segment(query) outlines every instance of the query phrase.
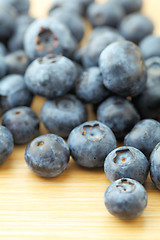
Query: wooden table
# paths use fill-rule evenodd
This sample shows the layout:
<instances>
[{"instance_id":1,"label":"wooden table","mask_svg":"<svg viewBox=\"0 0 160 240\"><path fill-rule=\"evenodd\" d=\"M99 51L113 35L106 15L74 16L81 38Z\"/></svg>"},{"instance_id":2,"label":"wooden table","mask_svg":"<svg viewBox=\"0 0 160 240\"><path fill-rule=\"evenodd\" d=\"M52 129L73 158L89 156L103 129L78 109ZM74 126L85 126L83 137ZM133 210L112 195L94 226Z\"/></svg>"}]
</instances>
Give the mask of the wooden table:
<instances>
[{"instance_id":1,"label":"wooden table","mask_svg":"<svg viewBox=\"0 0 160 240\"><path fill-rule=\"evenodd\" d=\"M54 179L43 179L33 174L26 165L24 159L24 151L26 146L16 146L11 156L0 168L0 239L26 240L56 240L60 239L67 240L110 239L121 239L125 240L134 239L160 239L160 193L153 185L149 178L145 186L148 193L148 205L142 216L135 220L131 221L122 221L110 215L106 210L103 201L104 192L110 183L106 178L103 169L95 170L89 170L78 167L71 159L68 169L60 176ZM159 33L160 23L160 0L144 0L144 5L143 12L149 16L156 25L156 33ZM51 0L32 0L32 4L31 13L36 17L45 16L48 7ZM38 97L34 101L32 107L35 112L39 113L44 100ZM41 125L41 133L43 134L47 132Z\"/></svg>"}]
</instances>

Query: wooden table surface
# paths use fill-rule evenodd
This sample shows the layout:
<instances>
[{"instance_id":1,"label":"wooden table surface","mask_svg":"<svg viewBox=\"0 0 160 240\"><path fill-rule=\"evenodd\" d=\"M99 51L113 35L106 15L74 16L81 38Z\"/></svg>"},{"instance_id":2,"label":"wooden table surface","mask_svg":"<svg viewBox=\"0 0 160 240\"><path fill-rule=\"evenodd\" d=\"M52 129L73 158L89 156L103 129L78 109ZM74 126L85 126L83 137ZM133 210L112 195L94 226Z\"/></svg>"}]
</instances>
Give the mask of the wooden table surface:
<instances>
[{"instance_id":1,"label":"wooden table surface","mask_svg":"<svg viewBox=\"0 0 160 240\"><path fill-rule=\"evenodd\" d=\"M71 159L68 169L60 176L53 179L43 179L33 174L26 165L24 159L24 151L26 146L16 146L11 156L0 168L0 239L26 240L49 240L47 239L57 240L61 239L65 240L108 239L121 239L125 240L134 239L160 239L160 193L153 185L149 178L145 186L148 193L148 205L142 216L135 220L131 221L123 221L111 216L105 208L103 200L104 192L110 183L106 178L103 169L95 170L89 170L78 167ZM160 0L144 0L144 5L143 12L148 15L152 19L156 26L155 31L158 35L160 26ZM51 0L32 0L31 14L36 17L45 16L46 12ZM39 114L42 105L44 101L42 98L36 97L32 106L33 110ZM47 132L41 125L41 133L43 134Z\"/></svg>"}]
</instances>

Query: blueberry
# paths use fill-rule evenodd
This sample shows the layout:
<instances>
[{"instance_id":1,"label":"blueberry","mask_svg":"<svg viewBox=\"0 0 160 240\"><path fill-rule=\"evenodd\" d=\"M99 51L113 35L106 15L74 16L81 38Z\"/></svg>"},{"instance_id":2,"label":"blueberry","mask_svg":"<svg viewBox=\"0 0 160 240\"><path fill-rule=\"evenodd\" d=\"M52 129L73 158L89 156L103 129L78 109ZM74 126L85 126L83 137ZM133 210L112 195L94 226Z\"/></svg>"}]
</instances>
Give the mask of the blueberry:
<instances>
[{"instance_id":1,"label":"blueberry","mask_svg":"<svg viewBox=\"0 0 160 240\"><path fill-rule=\"evenodd\" d=\"M55 177L61 174L66 168L69 162L70 154L68 146L62 138L53 134L47 134L38 137L33 140L27 147L25 151L25 160L28 166L33 172L39 176L48 178Z\"/></svg>"},{"instance_id":2,"label":"blueberry","mask_svg":"<svg viewBox=\"0 0 160 240\"><path fill-rule=\"evenodd\" d=\"M150 35L146 37L140 42L139 47L140 45L140 49L145 60L146 59L153 57L158 56L160 57L160 37L154 35Z\"/></svg>"},{"instance_id":3,"label":"blueberry","mask_svg":"<svg viewBox=\"0 0 160 240\"><path fill-rule=\"evenodd\" d=\"M7 50L4 44L0 42L0 54L1 56L5 56L7 52Z\"/></svg>"},{"instance_id":4,"label":"blueberry","mask_svg":"<svg viewBox=\"0 0 160 240\"><path fill-rule=\"evenodd\" d=\"M143 2L142 0L133 0L135 1L131 0L110 0L108 1L116 4L119 4L122 8L123 6L123 8L127 14L134 12L136 12L140 10L141 10Z\"/></svg>"},{"instance_id":5,"label":"blueberry","mask_svg":"<svg viewBox=\"0 0 160 240\"><path fill-rule=\"evenodd\" d=\"M122 178L112 183L107 189L105 193L104 199L105 205L109 212L113 215L122 219L127 220L133 219L141 215L147 205L147 193L144 187L138 182L134 180L127 178Z\"/></svg>"},{"instance_id":6,"label":"blueberry","mask_svg":"<svg viewBox=\"0 0 160 240\"><path fill-rule=\"evenodd\" d=\"M7 73L10 74L16 73L19 74L24 74L29 64L29 60L27 56L23 50L18 50L5 56L5 58L4 58L7 69Z\"/></svg>"},{"instance_id":7,"label":"blueberry","mask_svg":"<svg viewBox=\"0 0 160 240\"><path fill-rule=\"evenodd\" d=\"M109 31L105 30L107 31L104 31L99 35L93 37L92 35L92 40L89 41L86 48L85 53L82 57L82 61L84 66L87 67L98 66L98 63L99 57L102 51L108 46L112 43L113 43L120 40L124 40L124 39L120 34L115 31L108 30Z\"/></svg>"},{"instance_id":8,"label":"blueberry","mask_svg":"<svg viewBox=\"0 0 160 240\"><path fill-rule=\"evenodd\" d=\"M135 96L139 94L144 90L146 83L147 76L146 72L146 68L143 60L142 55L138 47L133 43L126 41L118 41L111 44L106 48L103 51L100 56L99 62L100 68L102 72L104 80L104 85L111 91L119 95L124 96Z\"/></svg>"},{"instance_id":9,"label":"blueberry","mask_svg":"<svg viewBox=\"0 0 160 240\"><path fill-rule=\"evenodd\" d=\"M148 18L140 13L133 13L123 18L123 19L120 24L119 29L119 30L121 34L124 38L137 44L144 38L148 35L152 34L154 27L152 21Z\"/></svg>"},{"instance_id":10,"label":"blueberry","mask_svg":"<svg viewBox=\"0 0 160 240\"><path fill-rule=\"evenodd\" d=\"M30 1L28 0L6 0L8 1L4 0L0 0L0 4L2 3L6 3L6 2L10 5L10 9L12 7L14 7L16 11L20 14L24 14L28 13L30 5Z\"/></svg>"},{"instance_id":11,"label":"blueberry","mask_svg":"<svg viewBox=\"0 0 160 240\"><path fill-rule=\"evenodd\" d=\"M89 40L90 42L95 39L95 38L100 37L101 34L106 34L112 32L110 33L114 33L119 34L118 30L112 27L106 26L100 26L95 28L94 28L92 32L91 32L89 36Z\"/></svg>"},{"instance_id":12,"label":"blueberry","mask_svg":"<svg viewBox=\"0 0 160 240\"><path fill-rule=\"evenodd\" d=\"M61 9L66 11L70 11L77 14L82 14L84 9L83 10L84 6L83 6L80 1L76 0L77 1L73 0L54 0L50 8L49 13L56 9Z\"/></svg>"},{"instance_id":13,"label":"blueberry","mask_svg":"<svg viewBox=\"0 0 160 240\"><path fill-rule=\"evenodd\" d=\"M28 90L25 84L23 76L16 74L12 74L3 78L0 82L0 103L2 111L3 112L5 112L10 109L19 106L30 106L32 102L33 97L32 93Z\"/></svg>"},{"instance_id":14,"label":"blueberry","mask_svg":"<svg viewBox=\"0 0 160 240\"><path fill-rule=\"evenodd\" d=\"M160 107L159 109L160 103L160 57L154 57L149 59L145 62L147 69L147 73L148 77L147 78L147 82L146 86L144 90L141 94L134 98L133 97L133 102L135 105L142 119L151 118L159 121L160 119ZM149 98L149 102L148 100Z\"/></svg>"},{"instance_id":15,"label":"blueberry","mask_svg":"<svg viewBox=\"0 0 160 240\"><path fill-rule=\"evenodd\" d=\"M76 43L71 34L65 25L60 22L53 17L47 17L49 18L35 20L28 28L26 31L24 38L24 48L28 57L32 60L38 57L42 57L48 54L62 54L68 57L71 56L76 47Z\"/></svg>"},{"instance_id":16,"label":"blueberry","mask_svg":"<svg viewBox=\"0 0 160 240\"><path fill-rule=\"evenodd\" d=\"M109 25L107 26L116 27L118 27L117 26L124 16L125 13L124 12L123 8L119 5L112 3L106 2L108 3L97 3L93 2L95 3L90 4L87 10L87 17L93 27Z\"/></svg>"},{"instance_id":17,"label":"blueberry","mask_svg":"<svg viewBox=\"0 0 160 240\"><path fill-rule=\"evenodd\" d=\"M154 183L156 187L160 190L160 166L159 162L160 156L160 143L158 143L151 154L150 159L150 174L152 182Z\"/></svg>"},{"instance_id":18,"label":"blueberry","mask_svg":"<svg viewBox=\"0 0 160 240\"><path fill-rule=\"evenodd\" d=\"M150 119L145 119L136 124L129 134L125 136L125 145L127 146L131 146L136 148L143 152L146 156L148 159L150 155L155 146L160 142L160 123L154 120Z\"/></svg>"},{"instance_id":19,"label":"blueberry","mask_svg":"<svg viewBox=\"0 0 160 240\"><path fill-rule=\"evenodd\" d=\"M45 102L41 111L41 118L44 124L49 131L58 135L65 138L69 135L72 129L86 121L87 121L88 117L87 110L85 106L73 95L70 94L63 97L57 99L53 101L49 101L49 100Z\"/></svg>"},{"instance_id":20,"label":"blueberry","mask_svg":"<svg viewBox=\"0 0 160 240\"><path fill-rule=\"evenodd\" d=\"M14 31L12 36L10 38L8 42L8 47L10 51L16 51L20 49L24 49L23 43L24 35L26 31L26 30L31 23L32 23L34 19L28 15L21 15L16 19Z\"/></svg>"},{"instance_id":21,"label":"blueberry","mask_svg":"<svg viewBox=\"0 0 160 240\"><path fill-rule=\"evenodd\" d=\"M82 39L84 35L84 25L83 20L80 15L77 14L71 11L67 11L64 9L57 9L50 13L51 14L49 15L54 17L64 24L70 31L73 36L76 40L78 42L80 42ZM74 18L74 22L73 20Z\"/></svg>"},{"instance_id":22,"label":"blueberry","mask_svg":"<svg viewBox=\"0 0 160 240\"><path fill-rule=\"evenodd\" d=\"M16 144L25 144L29 142L31 140L38 135L39 131L39 119L37 115L28 107L23 106L21 107L17 107L7 111L2 117L2 125L6 126L11 132L13 136L15 145Z\"/></svg>"},{"instance_id":23,"label":"blueberry","mask_svg":"<svg viewBox=\"0 0 160 240\"><path fill-rule=\"evenodd\" d=\"M105 98L109 96L109 92L103 85L103 78L101 73L98 67L94 67L87 69L83 72L82 73L78 80L77 79L76 84L75 91L77 96L82 100L87 103L98 103L105 99Z\"/></svg>"},{"instance_id":24,"label":"blueberry","mask_svg":"<svg viewBox=\"0 0 160 240\"><path fill-rule=\"evenodd\" d=\"M6 2L8 1L6 1L0 2L0 21L1 25L0 36L0 41L2 41L6 42L6 40L10 37L13 32L15 26L15 22L17 15L17 13L14 8L7 3Z\"/></svg>"},{"instance_id":25,"label":"blueberry","mask_svg":"<svg viewBox=\"0 0 160 240\"><path fill-rule=\"evenodd\" d=\"M46 57L40 58L37 59L32 62L27 69L25 75L25 82L30 91L37 95L38 95L49 98L54 98L65 95L67 93L73 88L75 80L76 74L76 69L74 63L69 59L63 56L55 56L51 54L52 55L47 55Z\"/></svg>"},{"instance_id":26,"label":"blueberry","mask_svg":"<svg viewBox=\"0 0 160 240\"><path fill-rule=\"evenodd\" d=\"M133 147L124 146L118 148L114 150L106 157L104 165L104 170L106 175L108 179L112 182L121 178L130 178L135 180L141 183L142 184L144 184L147 178L149 170L149 164L147 159L143 153L137 149Z\"/></svg>"},{"instance_id":27,"label":"blueberry","mask_svg":"<svg viewBox=\"0 0 160 240\"><path fill-rule=\"evenodd\" d=\"M125 137L125 136L134 126L140 119L140 117L135 108L129 101L121 97L115 96L109 98L99 105L97 112L97 117L99 121L105 124L109 127L110 127L118 139Z\"/></svg>"},{"instance_id":28,"label":"blueberry","mask_svg":"<svg viewBox=\"0 0 160 240\"><path fill-rule=\"evenodd\" d=\"M2 126L0 126L0 164L3 164L8 158L12 152L13 150L14 145L13 141L13 137L11 133L6 127Z\"/></svg>"},{"instance_id":29,"label":"blueberry","mask_svg":"<svg viewBox=\"0 0 160 240\"><path fill-rule=\"evenodd\" d=\"M114 149L116 148L116 140L114 135L110 129L105 125L97 121L88 121L73 129L69 136L68 140L69 146L71 153L71 155L76 162L81 166L89 168L102 167L104 164L105 157Z\"/></svg>"},{"instance_id":30,"label":"blueberry","mask_svg":"<svg viewBox=\"0 0 160 240\"><path fill-rule=\"evenodd\" d=\"M2 79L3 75L4 77L7 72L7 67L5 61L4 56L1 56L0 54L0 79L1 77Z\"/></svg>"}]
</instances>

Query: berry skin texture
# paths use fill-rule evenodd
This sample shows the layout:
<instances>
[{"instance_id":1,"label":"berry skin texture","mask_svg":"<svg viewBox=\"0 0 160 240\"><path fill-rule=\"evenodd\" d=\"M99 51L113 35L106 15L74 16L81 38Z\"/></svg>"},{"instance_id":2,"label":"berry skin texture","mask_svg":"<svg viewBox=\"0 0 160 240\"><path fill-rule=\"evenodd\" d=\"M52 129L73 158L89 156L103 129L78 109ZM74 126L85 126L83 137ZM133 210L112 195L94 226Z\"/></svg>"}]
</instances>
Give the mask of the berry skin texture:
<instances>
[{"instance_id":1,"label":"berry skin texture","mask_svg":"<svg viewBox=\"0 0 160 240\"><path fill-rule=\"evenodd\" d=\"M160 57L153 57L151 58L146 60L145 65L146 63L147 71L147 82L146 86L144 90L141 94L136 97L132 99L134 104L140 115L142 119L148 119L146 118L154 119L158 121L160 121L160 75ZM148 100L149 98L149 102Z\"/></svg>"},{"instance_id":2,"label":"berry skin texture","mask_svg":"<svg viewBox=\"0 0 160 240\"><path fill-rule=\"evenodd\" d=\"M136 148L143 152L149 160L150 155L154 148L160 141L160 123L157 121L150 119L145 119L136 124L129 134L127 135L126 136L124 141L126 146L131 146Z\"/></svg>"},{"instance_id":3,"label":"berry skin texture","mask_svg":"<svg viewBox=\"0 0 160 240\"><path fill-rule=\"evenodd\" d=\"M134 13L129 15L128 15L125 17L124 17L119 26L119 30L121 35L127 40L133 42L137 44L144 38L149 35L153 33L154 28L153 24L150 19L140 13Z\"/></svg>"},{"instance_id":4,"label":"berry skin texture","mask_svg":"<svg viewBox=\"0 0 160 240\"><path fill-rule=\"evenodd\" d=\"M2 126L0 126L0 165L4 163L8 158L12 152L13 150L14 145L13 138L13 137L11 133L6 127Z\"/></svg>"},{"instance_id":5,"label":"berry skin texture","mask_svg":"<svg viewBox=\"0 0 160 240\"><path fill-rule=\"evenodd\" d=\"M87 69L83 72L82 73L76 83L75 91L77 96L83 101L87 103L98 103L102 101L107 97L108 97L110 93L109 92L104 86L103 84L103 80L102 75L99 68L97 67L93 67L88 69Z\"/></svg>"},{"instance_id":6,"label":"berry skin texture","mask_svg":"<svg viewBox=\"0 0 160 240\"><path fill-rule=\"evenodd\" d=\"M27 147L25 151L25 160L28 166L33 172L39 176L47 178L55 177L59 175L65 170L68 165L70 156L70 154L68 146L62 138L56 135L52 134L47 134L38 137L33 140Z\"/></svg>"},{"instance_id":7,"label":"berry skin texture","mask_svg":"<svg viewBox=\"0 0 160 240\"><path fill-rule=\"evenodd\" d=\"M25 84L23 76L18 74L11 74L1 79L0 84L0 105L3 113L7 111L12 108L20 106L27 106L29 107L31 105L33 97L32 93L29 91Z\"/></svg>"},{"instance_id":8,"label":"berry skin texture","mask_svg":"<svg viewBox=\"0 0 160 240\"><path fill-rule=\"evenodd\" d=\"M154 183L156 187L160 190L160 165L159 161L160 157L160 143L158 143L154 149L150 157L150 174L152 182Z\"/></svg>"},{"instance_id":9,"label":"berry skin texture","mask_svg":"<svg viewBox=\"0 0 160 240\"><path fill-rule=\"evenodd\" d=\"M120 147L115 149L106 157L104 165L104 170L106 175L108 179L112 182L121 178L130 178L135 180L141 183L142 184L144 184L147 178L149 170L149 164L147 159L144 154L137 149L133 147L123 146L125 147Z\"/></svg>"},{"instance_id":10,"label":"berry skin texture","mask_svg":"<svg viewBox=\"0 0 160 240\"><path fill-rule=\"evenodd\" d=\"M25 144L32 140L32 139L38 135L39 131L39 125L40 125L38 116L28 107L23 107L25 106L21 107L17 107L7 111L2 117L2 125L8 128L11 132L13 136L15 145L16 144Z\"/></svg>"},{"instance_id":11,"label":"berry skin texture","mask_svg":"<svg viewBox=\"0 0 160 240\"><path fill-rule=\"evenodd\" d=\"M146 83L147 78L146 69L141 53L138 47L133 43L126 41L118 41L111 44L106 48L102 52L99 59L99 65L103 75L104 81L104 85L111 91L121 96L135 96L139 94L144 90Z\"/></svg>"},{"instance_id":12,"label":"berry skin texture","mask_svg":"<svg viewBox=\"0 0 160 240\"><path fill-rule=\"evenodd\" d=\"M102 103L99 106L97 112L97 117L99 121L105 124L109 127L110 127L116 136L117 139L121 139L125 137L128 132L129 134L129 132L140 119L140 117L133 105L127 100L121 97L115 96L114 97L110 97Z\"/></svg>"},{"instance_id":13,"label":"berry skin texture","mask_svg":"<svg viewBox=\"0 0 160 240\"><path fill-rule=\"evenodd\" d=\"M61 54L65 56L70 57L75 49L76 47L76 43L71 34L66 26L57 20L53 17L47 17L49 18L35 20L28 28L26 31L24 38L24 48L26 53L29 58L29 59L33 60L38 57L43 57L47 55L48 54Z\"/></svg>"},{"instance_id":14,"label":"berry skin texture","mask_svg":"<svg viewBox=\"0 0 160 240\"><path fill-rule=\"evenodd\" d=\"M154 57L160 57L160 37L158 36L153 35L149 35L146 37L140 42L139 46L141 51L144 58L144 59L148 59Z\"/></svg>"},{"instance_id":15,"label":"berry skin texture","mask_svg":"<svg viewBox=\"0 0 160 240\"><path fill-rule=\"evenodd\" d=\"M54 133L66 139L72 130L72 129L79 125L88 120L88 115L87 110L84 104L79 101L74 95L69 94L65 96L57 99L53 101L46 101L43 106L41 112L41 118L44 124L48 130L52 133Z\"/></svg>"},{"instance_id":16,"label":"berry skin texture","mask_svg":"<svg viewBox=\"0 0 160 240\"><path fill-rule=\"evenodd\" d=\"M105 158L112 150L116 148L116 140L114 135L110 129L105 125L97 121L88 121L73 129L69 136L68 141L69 146L71 153L71 155L76 162L81 166L88 168L90 168L103 167Z\"/></svg>"},{"instance_id":17,"label":"berry skin texture","mask_svg":"<svg viewBox=\"0 0 160 240\"><path fill-rule=\"evenodd\" d=\"M130 220L135 218L141 215L147 205L147 199L148 201L147 193L144 187L138 182L132 179L126 178L122 178L112 183L107 189L105 193L104 199L105 205L108 210L112 215L122 219L125 220Z\"/></svg>"},{"instance_id":18,"label":"berry skin texture","mask_svg":"<svg viewBox=\"0 0 160 240\"><path fill-rule=\"evenodd\" d=\"M63 96L67 93L73 88L75 80L76 74L76 69L74 63L69 59L63 56L55 56L51 54L52 55L47 55L46 57L40 58L37 59L32 62L27 69L25 75L25 82L30 91L36 95L39 95L48 98L53 99L57 97Z\"/></svg>"}]
</instances>

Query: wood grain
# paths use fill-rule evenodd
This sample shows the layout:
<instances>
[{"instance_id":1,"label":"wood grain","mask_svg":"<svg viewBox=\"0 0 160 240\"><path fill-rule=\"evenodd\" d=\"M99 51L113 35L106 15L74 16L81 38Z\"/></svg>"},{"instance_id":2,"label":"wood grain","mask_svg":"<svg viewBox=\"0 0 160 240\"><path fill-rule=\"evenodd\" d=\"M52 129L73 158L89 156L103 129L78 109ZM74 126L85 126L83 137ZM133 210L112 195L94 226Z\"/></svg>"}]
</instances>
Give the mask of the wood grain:
<instances>
[{"instance_id":1,"label":"wood grain","mask_svg":"<svg viewBox=\"0 0 160 240\"><path fill-rule=\"evenodd\" d=\"M122 221L110 215L106 210L103 201L104 192L110 183L106 178L103 169L95 170L89 170L78 167L71 159L68 169L62 175L54 179L43 179L34 175L27 167L24 160L24 154L25 146L16 146L13 153L0 169L0 239L5 240L11 239L14 240L51 240L68 239L72 240L109 239L120 239L127 240L134 239L156 240L160 239L160 193L153 185L149 179L147 180L146 187L148 194L148 205L142 216L135 220L131 221ZM144 0L144 5L143 12L150 17L156 25L155 32L159 34L160 24L160 19L159 15L160 1L156 0ZM32 0L31 14L36 17L45 17L49 4L53 1L47 0ZM33 110L39 114L44 98L36 97L32 106ZM42 134L47 132L43 126L41 126L41 132Z\"/></svg>"}]
</instances>

